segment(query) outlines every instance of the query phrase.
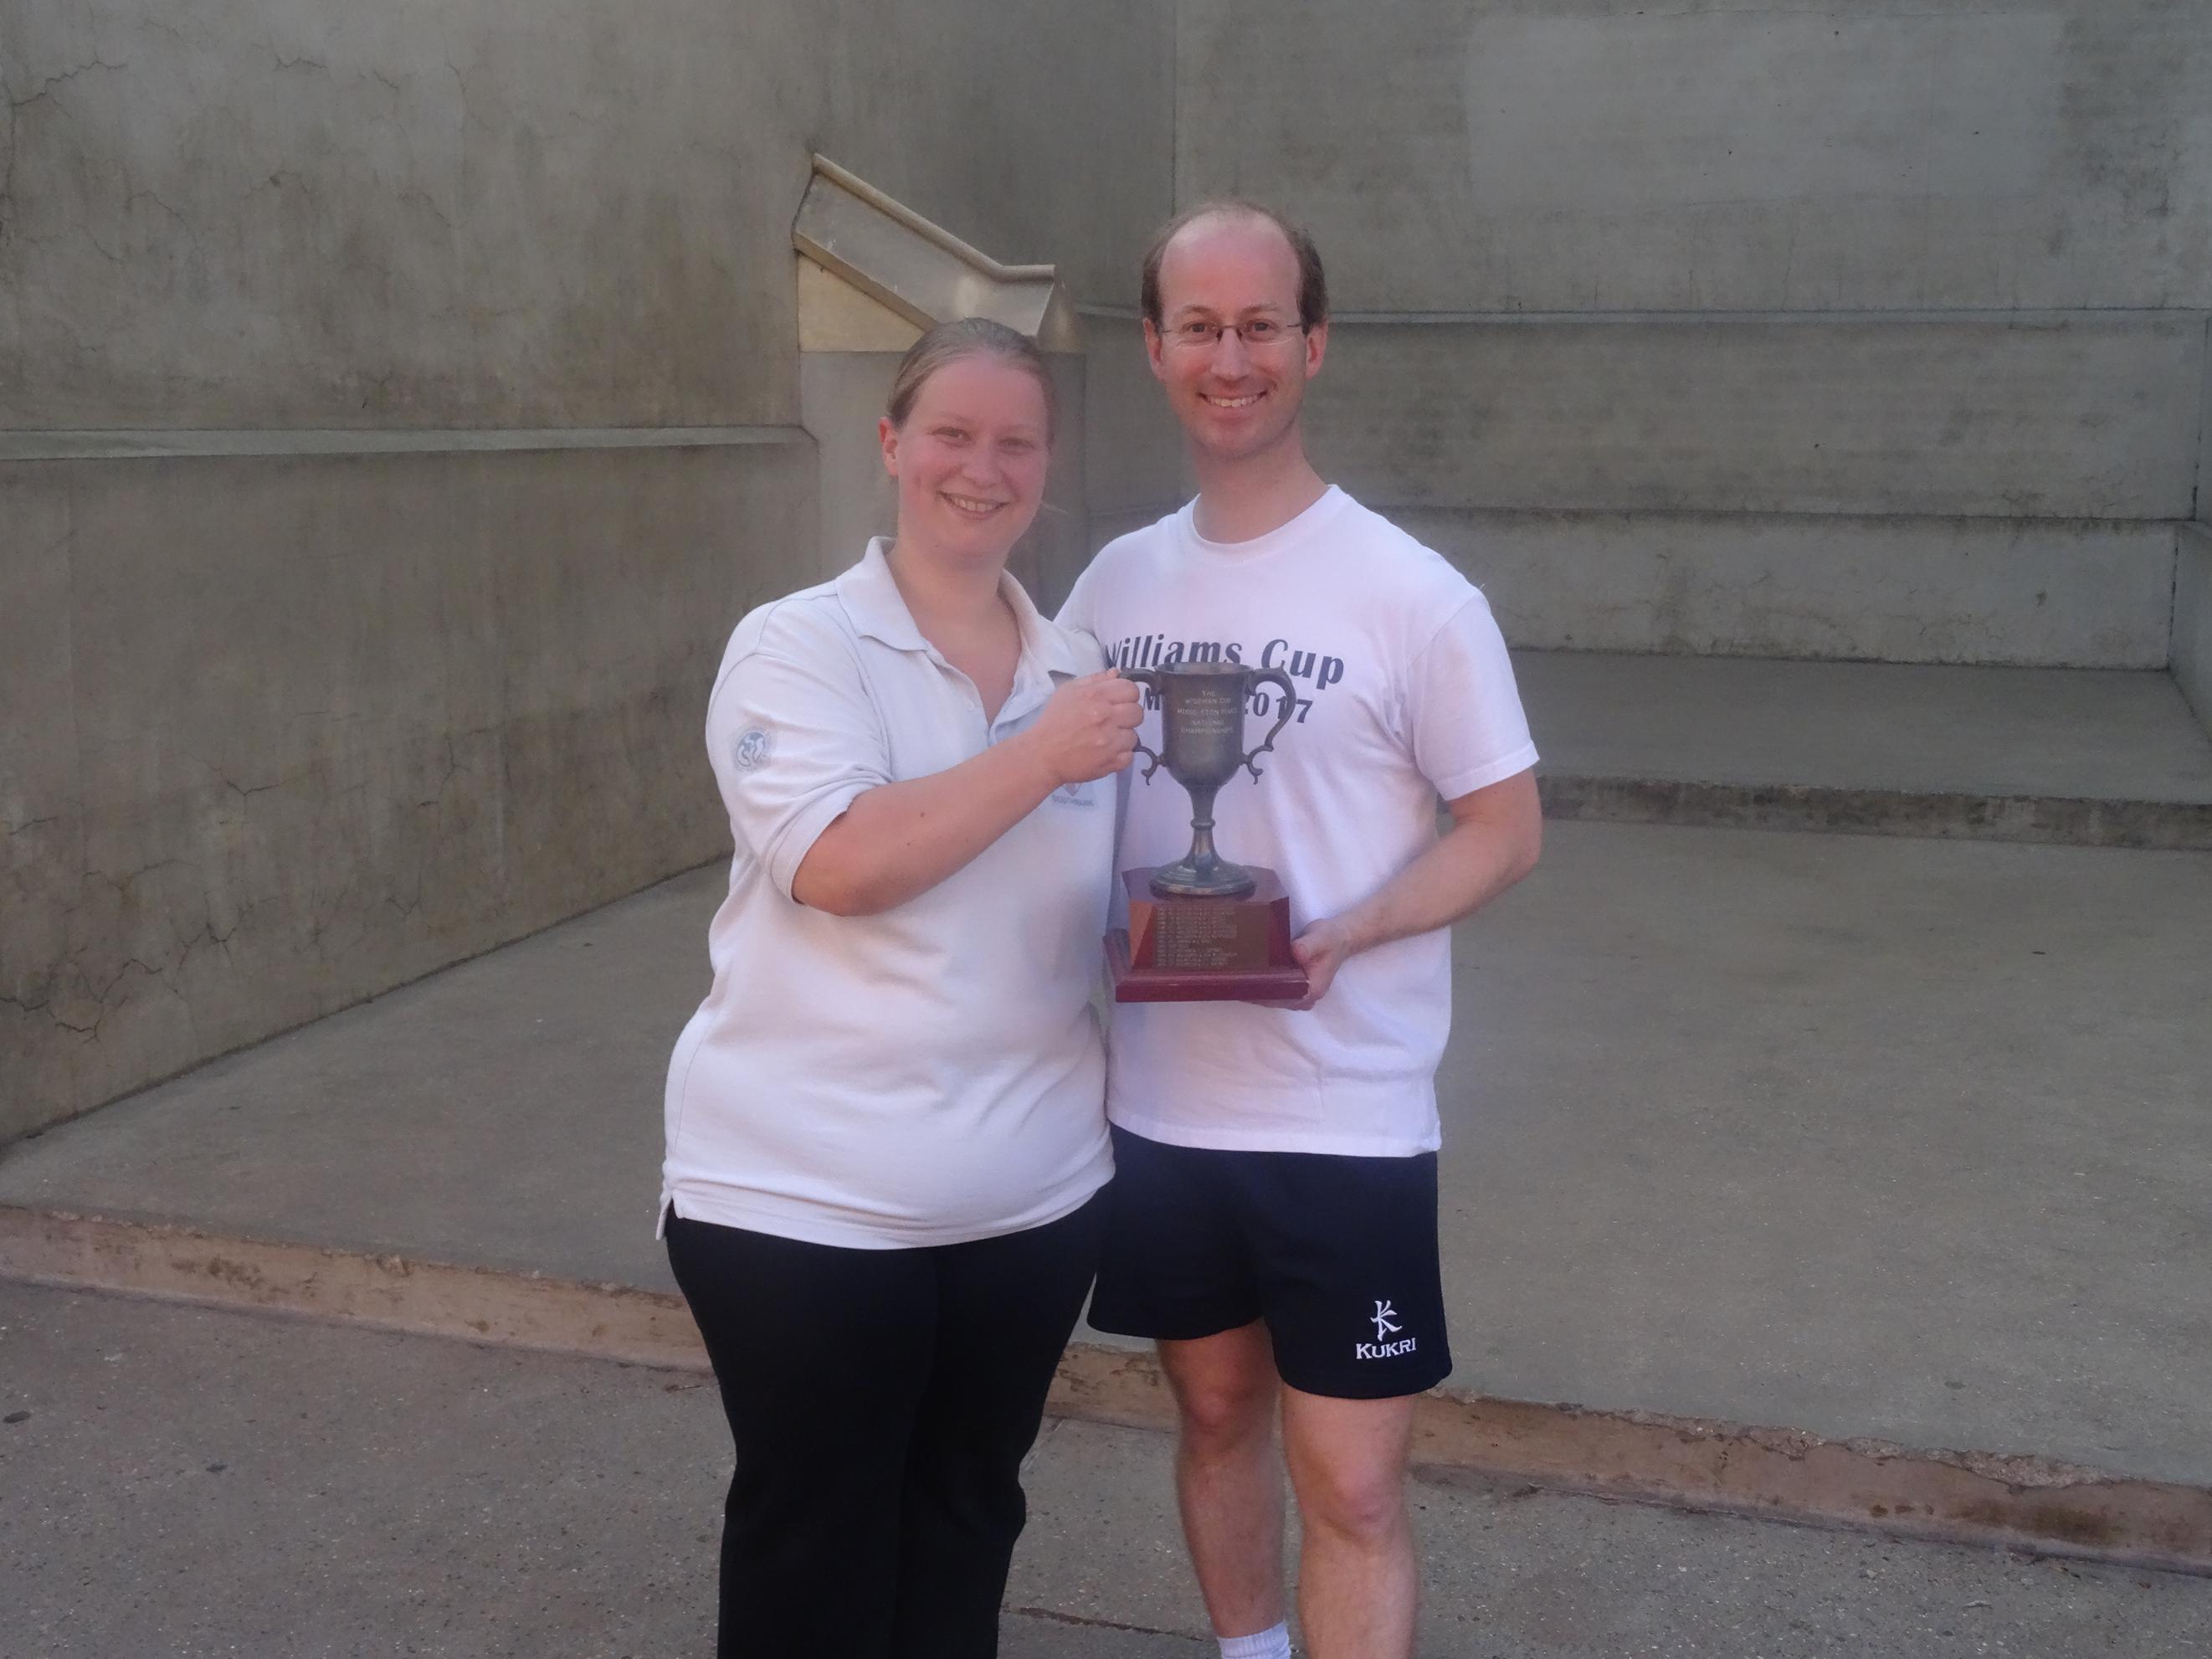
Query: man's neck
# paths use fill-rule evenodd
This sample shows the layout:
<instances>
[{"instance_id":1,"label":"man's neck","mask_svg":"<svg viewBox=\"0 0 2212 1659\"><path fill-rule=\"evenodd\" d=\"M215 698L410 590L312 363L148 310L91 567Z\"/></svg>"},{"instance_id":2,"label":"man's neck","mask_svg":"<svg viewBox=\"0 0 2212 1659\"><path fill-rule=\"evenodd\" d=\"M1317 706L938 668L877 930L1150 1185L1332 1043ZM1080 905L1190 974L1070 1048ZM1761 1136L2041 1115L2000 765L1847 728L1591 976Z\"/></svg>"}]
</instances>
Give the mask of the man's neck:
<instances>
[{"instance_id":1,"label":"man's neck","mask_svg":"<svg viewBox=\"0 0 2212 1659\"><path fill-rule=\"evenodd\" d=\"M1232 544L1252 540L1281 527L1316 504L1328 487L1309 463L1294 431L1281 444L1262 454L1217 461L1200 453L1194 458L1200 489L1194 513L1197 533L1209 541Z\"/></svg>"}]
</instances>

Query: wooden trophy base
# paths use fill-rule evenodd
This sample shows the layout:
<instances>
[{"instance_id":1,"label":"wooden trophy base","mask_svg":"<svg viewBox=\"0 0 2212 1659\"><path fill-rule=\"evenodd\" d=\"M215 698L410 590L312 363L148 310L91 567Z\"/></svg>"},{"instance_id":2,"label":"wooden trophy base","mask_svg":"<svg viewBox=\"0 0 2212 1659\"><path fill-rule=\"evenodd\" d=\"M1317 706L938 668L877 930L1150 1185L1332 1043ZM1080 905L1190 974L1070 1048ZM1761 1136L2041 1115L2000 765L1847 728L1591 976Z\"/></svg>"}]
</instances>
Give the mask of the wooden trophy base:
<instances>
[{"instance_id":1,"label":"wooden trophy base","mask_svg":"<svg viewBox=\"0 0 2212 1659\"><path fill-rule=\"evenodd\" d=\"M1291 954L1289 900L1275 872L1255 867L1255 891L1243 898L1162 897L1152 894L1149 883L1158 866L1146 866L1123 872L1131 927L1107 933L1105 948L1116 1002L1218 1000L1297 1000L1308 994L1308 978Z\"/></svg>"}]
</instances>

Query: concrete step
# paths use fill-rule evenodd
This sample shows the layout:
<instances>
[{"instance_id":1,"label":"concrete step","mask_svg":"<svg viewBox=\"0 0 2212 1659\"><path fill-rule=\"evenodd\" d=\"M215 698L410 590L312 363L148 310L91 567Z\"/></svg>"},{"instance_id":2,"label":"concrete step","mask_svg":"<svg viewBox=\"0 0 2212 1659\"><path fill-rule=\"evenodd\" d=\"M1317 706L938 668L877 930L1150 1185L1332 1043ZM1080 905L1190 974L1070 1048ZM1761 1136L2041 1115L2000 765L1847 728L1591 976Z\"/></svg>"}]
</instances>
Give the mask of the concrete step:
<instances>
[{"instance_id":1,"label":"concrete step","mask_svg":"<svg viewBox=\"0 0 2212 1659\"><path fill-rule=\"evenodd\" d=\"M1523 652L1515 660L1539 748L1547 811L1553 817L2177 849L2212 849L2212 740L2166 673Z\"/></svg>"},{"instance_id":2,"label":"concrete step","mask_svg":"<svg viewBox=\"0 0 2212 1659\"><path fill-rule=\"evenodd\" d=\"M10 1564L3 1651L46 1659L424 1652L444 1656L703 1654L711 1644L715 1546L728 1443L714 1390L699 1374L538 1356L367 1331L0 1284L0 1557ZM1618 1504L1459 1476L1417 1480L1410 1492L1424 1588L1420 1652L1437 1659L1685 1659L1714 1653L1794 1659L1851 1652L1914 1659L1977 1652L2045 1659L2112 1650L2146 1659L2204 1654L2212 1580ZM1006 1659L1203 1659L1214 1647L1177 1534L1165 1436L1066 1419L1048 1425L1024 1473L1030 1513L1008 1586L1000 1639Z\"/></svg>"},{"instance_id":3,"label":"concrete step","mask_svg":"<svg viewBox=\"0 0 2212 1659\"><path fill-rule=\"evenodd\" d=\"M2090 1545L2212 1551L2212 1522L2187 1506L2121 1532L2045 1502L2050 1486L2091 1498L2100 1477L2212 1492L2212 1398L2201 1384L2204 1321L2175 1287L2212 1280L2212 1239L2198 1224L2212 1176L2203 941L2212 935L2212 858L2203 854L1560 823L1539 873L1456 939L1457 1027L1443 1072L1444 1255L1455 1353L1455 1457L1553 1480L1713 1493L1723 1466L1813 1468L1808 1447L1883 1442L1812 1493L1754 1479L1738 1498L1895 1522L1899 1494L1863 1484L1877 1465L1962 1468ZM701 941L722 876L709 868L0 1151L1 1274L50 1270L75 1282L251 1298L286 1273L308 1310L342 1293L355 1316L390 1316L396 1281L430 1286L444 1329L526 1319L545 1279L625 1287L582 1319L589 1340L670 1315L670 1279L652 1233L664 1056L705 985ZM1070 1382L1105 1379L1084 1409L1112 1415L1151 1385L1101 1345ZM184 1226L208 1243L56 1230L62 1214ZM292 1244L337 1259L284 1266L225 1243ZM381 1259L454 1264L467 1282L454 1285Z\"/></svg>"}]
</instances>

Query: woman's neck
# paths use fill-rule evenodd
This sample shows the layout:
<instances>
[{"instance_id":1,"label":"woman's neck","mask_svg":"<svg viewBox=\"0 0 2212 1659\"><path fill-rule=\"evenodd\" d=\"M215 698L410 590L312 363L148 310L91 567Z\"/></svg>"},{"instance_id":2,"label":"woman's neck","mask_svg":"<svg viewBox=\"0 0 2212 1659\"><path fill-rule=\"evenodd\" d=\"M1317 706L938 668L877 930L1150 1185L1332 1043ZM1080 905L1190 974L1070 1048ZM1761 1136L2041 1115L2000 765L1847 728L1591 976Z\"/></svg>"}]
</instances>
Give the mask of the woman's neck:
<instances>
[{"instance_id":1,"label":"woman's neck","mask_svg":"<svg viewBox=\"0 0 2212 1659\"><path fill-rule=\"evenodd\" d=\"M940 634L961 638L990 624L1004 603L1000 592L1001 563L955 563L934 558L905 539L896 540L886 556L886 562L906 606L923 635L942 648Z\"/></svg>"}]
</instances>

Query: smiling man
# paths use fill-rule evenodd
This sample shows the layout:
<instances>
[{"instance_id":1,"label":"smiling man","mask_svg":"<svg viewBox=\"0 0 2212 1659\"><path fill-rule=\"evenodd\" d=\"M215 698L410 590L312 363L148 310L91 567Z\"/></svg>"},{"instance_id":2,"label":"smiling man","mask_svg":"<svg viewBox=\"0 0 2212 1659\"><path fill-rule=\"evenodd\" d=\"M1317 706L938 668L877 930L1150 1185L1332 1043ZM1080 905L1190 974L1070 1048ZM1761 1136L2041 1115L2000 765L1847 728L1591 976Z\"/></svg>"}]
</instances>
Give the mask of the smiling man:
<instances>
[{"instance_id":1,"label":"smiling man","mask_svg":"<svg viewBox=\"0 0 2212 1659\"><path fill-rule=\"evenodd\" d=\"M1284 877L1310 992L1296 1008L1231 1003L1121 1005L1115 1008L1108 1091L1118 1172L1109 1192L1109 1243L1090 1318L1098 1329L1155 1339L1181 1413L1177 1487L1189 1547L1225 1659L1288 1659L1276 1418L1304 1524L1298 1611L1316 1659L1404 1659L1412 1650L1417 1580L1402 1489L1415 1395L1450 1370L1437 1261L1435 1073L1449 1024L1449 927L1533 868L1541 840L1531 744L1503 642L1484 598L1443 559L1322 480L1304 453L1302 402L1327 353L1329 317L1322 264L1309 236L1271 210L1226 202L1188 212L1162 231L1143 265L1144 332L1151 365L1184 430L1200 490L1182 511L1106 546L1078 583L1060 620L1091 633L1126 667L1206 654L1289 672L1299 705L1261 785L1225 789L1216 807L1223 845ZM1170 863L1188 845L1188 797L1164 777L1131 786L1119 866Z\"/></svg>"}]
</instances>

